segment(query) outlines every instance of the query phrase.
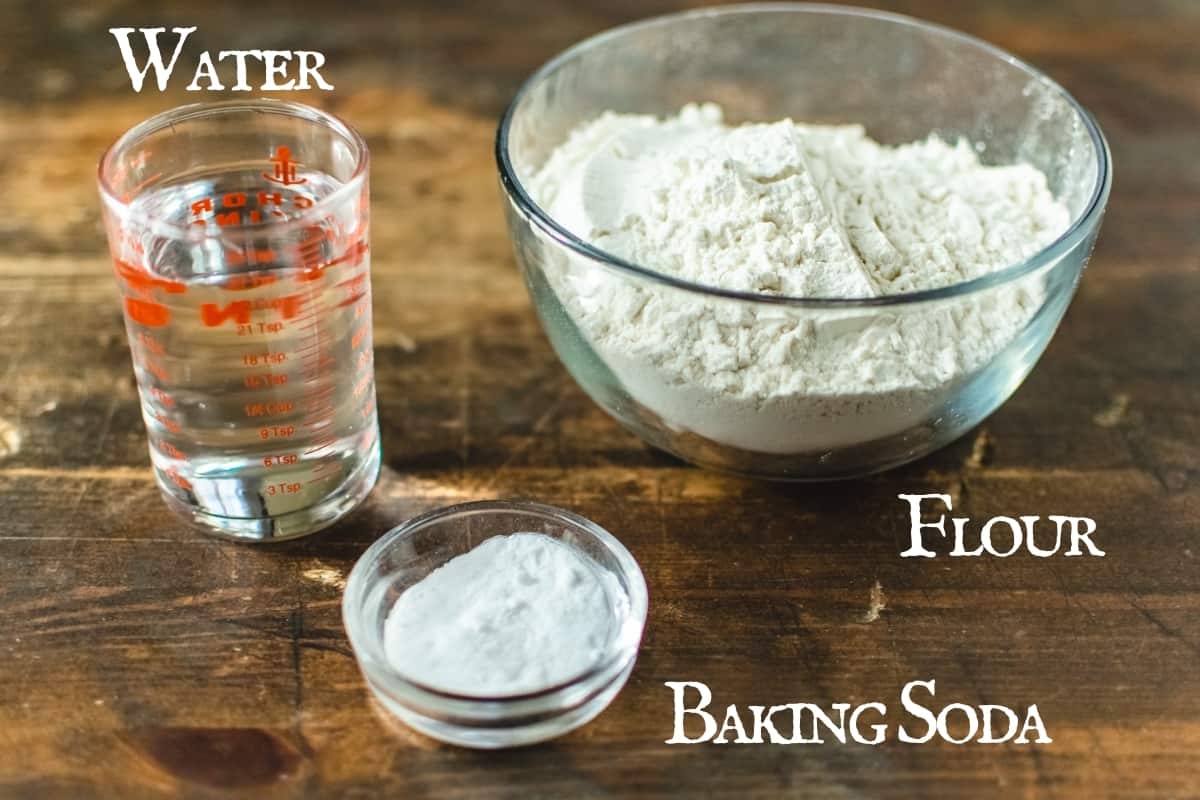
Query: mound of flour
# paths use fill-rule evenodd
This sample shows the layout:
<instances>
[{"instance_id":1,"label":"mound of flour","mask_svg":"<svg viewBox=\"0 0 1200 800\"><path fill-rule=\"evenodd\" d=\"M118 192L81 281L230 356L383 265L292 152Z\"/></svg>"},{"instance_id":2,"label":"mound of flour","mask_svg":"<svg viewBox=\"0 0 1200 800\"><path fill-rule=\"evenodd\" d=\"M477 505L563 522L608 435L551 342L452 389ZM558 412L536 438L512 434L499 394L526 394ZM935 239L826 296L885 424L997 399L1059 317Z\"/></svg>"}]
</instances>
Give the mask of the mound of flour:
<instances>
[{"instance_id":1,"label":"mound of flour","mask_svg":"<svg viewBox=\"0 0 1200 800\"><path fill-rule=\"evenodd\" d=\"M576 130L534 174L530 189L537 203L572 232L608 252L651 269L700 284L766 295L866 298L952 285L1023 260L1056 238L1069 224L1069 211L1050 194L1043 174L1030 165L982 166L969 143L948 144L937 137L893 148L875 143L860 126L810 126L790 121L727 127L717 106L687 106L673 118L607 113ZM909 311L802 311L782 305L736 303L633 280L575 259L548 266L548 276L569 314L632 397L674 428L753 452L784 453L822 450L896 434L929 418L964 379L988 361L1019 332L1042 302L1041 283L1011 287L976 298Z\"/></svg>"}]
</instances>

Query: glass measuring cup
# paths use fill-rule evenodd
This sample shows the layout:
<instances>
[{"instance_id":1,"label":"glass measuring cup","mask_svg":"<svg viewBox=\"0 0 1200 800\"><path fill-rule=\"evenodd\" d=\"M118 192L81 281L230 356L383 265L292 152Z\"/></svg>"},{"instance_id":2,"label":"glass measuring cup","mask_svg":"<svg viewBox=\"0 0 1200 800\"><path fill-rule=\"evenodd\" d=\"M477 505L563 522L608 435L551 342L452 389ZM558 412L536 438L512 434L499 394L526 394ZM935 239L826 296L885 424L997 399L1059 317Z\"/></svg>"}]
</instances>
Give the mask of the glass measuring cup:
<instances>
[{"instance_id":1,"label":"glass measuring cup","mask_svg":"<svg viewBox=\"0 0 1200 800\"><path fill-rule=\"evenodd\" d=\"M182 106L152 117L127 132L101 157L99 182L110 249L115 265L155 477L169 505L213 534L244 540L277 540L309 534L340 518L367 495L378 477L380 458L373 369L368 234L368 149L359 134L337 118L302 104L267 99Z\"/></svg>"}]
</instances>

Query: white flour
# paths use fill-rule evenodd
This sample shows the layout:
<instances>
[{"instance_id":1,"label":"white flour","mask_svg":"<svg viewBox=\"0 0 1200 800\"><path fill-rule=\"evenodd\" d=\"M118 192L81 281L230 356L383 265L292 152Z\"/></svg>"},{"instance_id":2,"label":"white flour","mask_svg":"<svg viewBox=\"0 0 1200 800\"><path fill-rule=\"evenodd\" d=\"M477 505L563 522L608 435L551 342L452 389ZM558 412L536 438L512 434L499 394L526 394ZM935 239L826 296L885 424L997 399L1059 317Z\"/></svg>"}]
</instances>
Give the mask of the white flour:
<instances>
[{"instance_id":1,"label":"white flour","mask_svg":"<svg viewBox=\"0 0 1200 800\"><path fill-rule=\"evenodd\" d=\"M536 201L571 232L627 260L692 282L767 295L864 298L948 286L1018 262L1052 241L1069 225L1069 211L1051 196L1043 174L1029 165L984 167L966 141L953 146L935 138L893 148L874 143L859 126L807 126L789 121L726 127L717 106L687 106L673 119L607 113L576 130L535 175L530 186ZM568 312L632 397L675 428L743 449L771 454L820 450L897 434L928 419L964 378L982 366L1018 333L1042 302L1040 281L918 311L799 311L782 306L724 302L628 279L578 260L548 267L548 276Z\"/></svg>"},{"instance_id":2,"label":"white flour","mask_svg":"<svg viewBox=\"0 0 1200 800\"><path fill-rule=\"evenodd\" d=\"M564 545L544 534L517 533L489 538L473 549L447 562L401 594L384 622L384 649L389 662L406 676L441 690L463 694L495 696L530 692L569 680L602 659L616 615L613 604L617 592L610 593L598 569Z\"/></svg>"}]
</instances>

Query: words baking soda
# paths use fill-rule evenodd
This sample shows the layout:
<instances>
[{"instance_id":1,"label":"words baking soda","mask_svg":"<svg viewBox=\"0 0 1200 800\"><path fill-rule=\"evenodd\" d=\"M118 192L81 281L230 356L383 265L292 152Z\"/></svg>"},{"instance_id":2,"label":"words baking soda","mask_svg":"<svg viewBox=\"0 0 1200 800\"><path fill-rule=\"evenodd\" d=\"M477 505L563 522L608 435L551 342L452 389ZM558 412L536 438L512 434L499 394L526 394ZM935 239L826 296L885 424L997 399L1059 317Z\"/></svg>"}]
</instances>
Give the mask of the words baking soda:
<instances>
[{"instance_id":1,"label":"words baking soda","mask_svg":"<svg viewBox=\"0 0 1200 800\"><path fill-rule=\"evenodd\" d=\"M742 744L798 744L851 743L879 745L890 735L887 706L881 702L829 704L827 709L812 703L803 702L769 706L750 705L742 709L731 703L722 714L711 713L712 691L702 682L685 681L664 683L674 693L673 733L667 744L733 743ZM935 711L922 703L930 702L917 694L919 689L932 700L936 693L936 681L909 681L899 696L906 717L896 726L896 737L901 743L922 744L938 738L951 744L1052 744L1036 703L1027 707L1022 714L1004 705L949 703ZM687 734L689 718L703 729L693 735Z\"/></svg>"}]
</instances>

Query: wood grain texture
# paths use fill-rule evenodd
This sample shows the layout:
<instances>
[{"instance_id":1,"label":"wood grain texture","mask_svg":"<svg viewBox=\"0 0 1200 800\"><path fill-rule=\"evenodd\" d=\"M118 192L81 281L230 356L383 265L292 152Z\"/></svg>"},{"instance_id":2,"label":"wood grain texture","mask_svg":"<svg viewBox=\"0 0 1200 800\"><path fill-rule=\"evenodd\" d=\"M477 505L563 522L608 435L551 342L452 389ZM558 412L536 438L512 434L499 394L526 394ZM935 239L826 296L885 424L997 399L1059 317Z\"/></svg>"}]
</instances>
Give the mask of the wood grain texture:
<instances>
[{"instance_id":1,"label":"wood grain texture","mask_svg":"<svg viewBox=\"0 0 1200 800\"><path fill-rule=\"evenodd\" d=\"M773 486L704 473L647 449L598 410L566 376L540 332L508 250L490 150L497 116L524 76L562 47L612 24L676 7L670 3L271 3L245 4L3 3L0 18L0 436L0 796L24 798L397 797L1200 797L1200 364L1200 161L1200 6L1192 2L913 0L889 6L978 34L1046 68L1098 116L1113 146L1116 180L1101 242L1067 318L1033 376L981 430L919 463L867 480L817 487ZM215 49L309 47L326 52L337 93L307 97L348 117L366 134L373 154L373 274L378 391L387 465L378 489L354 516L318 537L264 550L200 538L165 511L150 477L129 358L92 182L98 153L127 126L193 95L130 92L108 26L200 24L196 44ZM341 580L367 545L396 522L438 505L488 497L527 497L577 510L617 533L644 567L652 598L644 647L628 688L588 727L548 745L501 753L466 752L386 727L372 711L340 622ZM882 700L892 706L907 680L937 678L939 697L973 703L1039 704L1055 742L1042 748L932 745L666 747L672 719L665 680L706 680L722 704ZM1097 519L1107 559L899 560L907 523L897 492L949 491L967 515L1081 513Z\"/></svg>"}]
</instances>

